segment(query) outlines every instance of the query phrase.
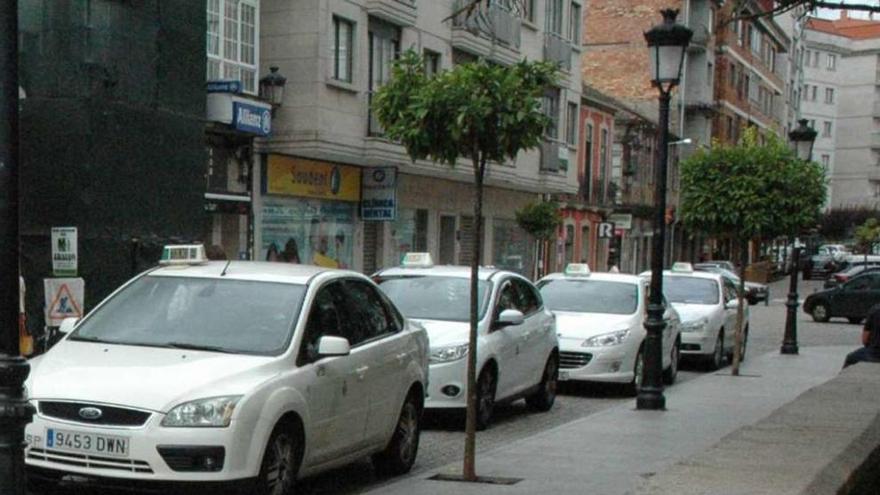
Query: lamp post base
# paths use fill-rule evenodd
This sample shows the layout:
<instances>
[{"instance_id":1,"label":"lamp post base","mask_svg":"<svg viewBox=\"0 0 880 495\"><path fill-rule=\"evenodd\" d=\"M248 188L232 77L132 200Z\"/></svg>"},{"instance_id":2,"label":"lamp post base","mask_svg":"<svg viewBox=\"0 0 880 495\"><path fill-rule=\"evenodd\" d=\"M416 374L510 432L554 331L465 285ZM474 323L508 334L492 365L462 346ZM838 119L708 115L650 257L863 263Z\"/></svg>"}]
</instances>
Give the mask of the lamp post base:
<instances>
[{"instance_id":1,"label":"lamp post base","mask_svg":"<svg viewBox=\"0 0 880 495\"><path fill-rule=\"evenodd\" d=\"M793 355L798 355L799 351L798 345L793 343L784 343L780 349L780 354Z\"/></svg>"},{"instance_id":2,"label":"lamp post base","mask_svg":"<svg viewBox=\"0 0 880 495\"><path fill-rule=\"evenodd\" d=\"M29 365L23 358L7 356L0 354L0 494L24 494L23 458L24 438L24 427L30 422L34 412L32 407L24 396L22 387L30 371Z\"/></svg>"},{"instance_id":3,"label":"lamp post base","mask_svg":"<svg viewBox=\"0 0 880 495\"><path fill-rule=\"evenodd\" d=\"M665 397L661 389L647 388L642 388L638 394L636 402L636 408L639 410L665 410Z\"/></svg>"}]
</instances>

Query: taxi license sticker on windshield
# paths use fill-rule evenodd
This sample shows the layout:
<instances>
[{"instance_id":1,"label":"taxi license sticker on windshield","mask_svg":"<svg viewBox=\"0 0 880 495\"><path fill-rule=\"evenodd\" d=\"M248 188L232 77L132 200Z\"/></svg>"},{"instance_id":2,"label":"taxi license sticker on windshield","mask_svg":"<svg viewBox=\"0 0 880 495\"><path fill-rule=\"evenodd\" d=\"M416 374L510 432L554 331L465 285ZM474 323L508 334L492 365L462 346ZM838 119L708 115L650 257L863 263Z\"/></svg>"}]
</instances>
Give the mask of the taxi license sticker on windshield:
<instances>
[{"instance_id":1,"label":"taxi license sticker on windshield","mask_svg":"<svg viewBox=\"0 0 880 495\"><path fill-rule=\"evenodd\" d=\"M125 437L95 434L55 429L47 429L46 440L46 448L117 457L127 457L129 453L129 439Z\"/></svg>"}]
</instances>

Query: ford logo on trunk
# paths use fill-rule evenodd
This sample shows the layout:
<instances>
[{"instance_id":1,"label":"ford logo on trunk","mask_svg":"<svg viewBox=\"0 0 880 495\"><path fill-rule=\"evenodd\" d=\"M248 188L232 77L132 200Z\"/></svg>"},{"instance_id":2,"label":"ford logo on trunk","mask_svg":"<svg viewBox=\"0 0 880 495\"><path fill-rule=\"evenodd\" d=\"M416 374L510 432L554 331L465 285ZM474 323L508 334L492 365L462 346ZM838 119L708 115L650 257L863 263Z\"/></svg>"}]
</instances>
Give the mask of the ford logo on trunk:
<instances>
[{"instance_id":1,"label":"ford logo on trunk","mask_svg":"<svg viewBox=\"0 0 880 495\"><path fill-rule=\"evenodd\" d=\"M101 418L103 414L102 410L98 408L94 407L84 407L79 410L79 416L84 419L89 420L97 420Z\"/></svg>"}]
</instances>

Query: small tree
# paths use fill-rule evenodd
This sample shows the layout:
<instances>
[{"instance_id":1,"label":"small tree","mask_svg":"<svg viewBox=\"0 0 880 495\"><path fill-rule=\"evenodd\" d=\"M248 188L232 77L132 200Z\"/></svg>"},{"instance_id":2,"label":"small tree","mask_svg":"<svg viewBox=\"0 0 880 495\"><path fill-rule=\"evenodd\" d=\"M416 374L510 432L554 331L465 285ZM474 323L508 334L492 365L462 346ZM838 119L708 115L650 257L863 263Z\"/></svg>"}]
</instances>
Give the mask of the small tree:
<instances>
[{"instance_id":1,"label":"small tree","mask_svg":"<svg viewBox=\"0 0 880 495\"><path fill-rule=\"evenodd\" d=\"M535 239L538 254L543 252L542 246L550 239L554 237L558 229L562 222L562 218L559 209L559 205L554 202L538 202L536 203L530 203L515 212L515 217L518 225ZM536 279L543 275L543 269L536 259ZM543 259L543 256L538 256L538 259Z\"/></svg>"},{"instance_id":2,"label":"small tree","mask_svg":"<svg viewBox=\"0 0 880 495\"><path fill-rule=\"evenodd\" d=\"M782 140L772 134L767 135L766 144L760 144L756 129L749 128L740 142L734 146L714 142L710 150L701 150L681 164L681 212L684 223L693 229L703 231L709 235L732 240L736 245L740 254L740 281L732 374L738 375L743 339L745 265L748 261L748 241L767 239L783 235L794 235L809 226L814 225L825 200L826 187L823 168L817 163L800 161Z\"/></svg>"},{"instance_id":3,"label":"small tree","mask_svg":"<svg viewBox=\"0 0 880 495\"><path fill-rule=\"evenodd\" d=\"M877 243L880 242L880 222L878 222L877 218L868 218L864 223L856 228L855 233L855 239L858 246L864 251L865 263L867 266L867 258Z\"/></svg>"},{"instance_id":4,"label":"small tree","mask_svg":"<svg viewBox=\"0 0 880 495\"><path fill-rule=\"evenodd\" d=\"M481 251L483 186L488 163L515 159L519 152L537 146L549 121L542 110L541 99L544 89L556 80L556 65L544 62L521 62L511 66L492 65L483 60L460 65L431 77L425 75L423 59L410 49L395 63L390 81L379 90L372 107L388 138L400 142L406 149L412 160L428 159L454 166L463 157L469 158L473 167L474 189L473 256L471 260L470 311L470 327L467 378L467 416L463 479L475 482L476 383L476 349L478 314L478 271Z\"/></svg>"}]
</instances>

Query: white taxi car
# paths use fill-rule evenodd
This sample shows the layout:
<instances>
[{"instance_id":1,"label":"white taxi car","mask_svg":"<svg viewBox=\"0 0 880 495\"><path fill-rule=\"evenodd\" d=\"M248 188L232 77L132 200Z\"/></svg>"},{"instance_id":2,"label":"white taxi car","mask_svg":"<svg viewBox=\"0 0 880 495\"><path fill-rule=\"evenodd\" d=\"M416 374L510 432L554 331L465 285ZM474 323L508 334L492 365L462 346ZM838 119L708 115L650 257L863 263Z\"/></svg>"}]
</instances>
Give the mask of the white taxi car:
<instances>
[{"instance_id":1,"label":"white taxi car","mask_svg":"<svg viewBox=\"0 0 880 495\"><path fill-rule=\"evenodd\" d=\"M635 394L642 383L644 364L644 343L647 333L643 325L646 317L647 291L646 281L638 276L616 273L595 273L585 264L569 264L564 273L550 274L539 281L538 286L546 304L556 314L560 348L560 380L627 383ZM678 372L680 339L679 332L679 317L675 310L667 305L665 316L667 325L662 335L664 380L668 385L674 382Z\"/></svg>"},{"instance_id":2,"label":"white taxi car","mask_svg":"<svg viewBox=\"0 0 880 495\"><path fill-rule=\"evenodd\" d=\"M303 265L257 262L207 262L202 245L166 247L160 266L136 277L109 296L73 328L68 319L62 327L70 332L46 354L32 361L32 371L26 385L38 413L27 427L25 459L30 481L37 486L65 479L109 485L220 482L224 488L241 482L246 493L289 494L296 479L372 454L376 469L391 473L408 472L417 454L428 362L428 340L423 328L410 325L370 279L358 273Z\"/></svg>"},{"instance_id":3,"label":"white taxi car","mask_svg":"<svg viewBox=\"0 0 880 495\"><path fill-rule=\"evenodd\" d=\"M678 312L681 318L682 356L696 358L706 362L712 370L723 366L726 359L731 358L734 352L738 290L732 280L718 273L695 271L691 263L675 262L671 270L664 270L663 293L666 298ZM745 356L749 327L749 308L746 304L743 309L744 313L744 329L741 356ZM641 277L650 278L651 272L642 272Z\"/></svg>"},{"instance_id":4,"label":"white taxi car","mask_svg":"<svg viewBox=\"0 0 880 495\"><path fill-rule=\"evenodd\" d=\"M545 308L540 294L533 284L516 273L492 268L481 268L479 272L478 297L480 301L477 348L477 427L484 430L490 423L495 403L524 398L531 407L544 412L551 409L555 399L558 365L556 328L553 315ZM373 276L381 288L405 315L426 328L430 338L430 377L426 407L439 409L466 408L467 357L469 350L470 268L462 266L434 266L428 253L408 253L402 266L383 270Z\"/></svg>"}]
</instances>

